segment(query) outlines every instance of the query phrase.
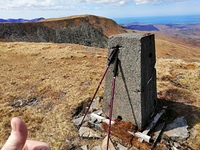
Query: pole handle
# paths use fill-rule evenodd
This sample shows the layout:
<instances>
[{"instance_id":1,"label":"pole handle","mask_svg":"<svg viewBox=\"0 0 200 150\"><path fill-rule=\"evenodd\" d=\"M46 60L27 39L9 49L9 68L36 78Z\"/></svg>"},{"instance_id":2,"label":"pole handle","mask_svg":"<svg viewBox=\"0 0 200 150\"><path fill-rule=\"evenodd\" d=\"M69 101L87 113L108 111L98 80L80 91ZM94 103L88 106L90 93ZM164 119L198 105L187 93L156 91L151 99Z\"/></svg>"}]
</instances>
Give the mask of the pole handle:
<instances>
[{"instance_id":1,"label":"pole handle","mask_svg":"<svg viewBox=\"0 0 200 150\"><path fill-rule=\"evenodd\" d=\"M113 49L108 59L109 63L108 61L108 65L109 67L112 62L113 64L113 60L114 61L116 56L118 53L120 47L122 47L118 45L114 47L111 48Z\"/></svg>"},{"instance_id":2,"label":"pole handle","mask_svg":"<svg viewBox=\"0 0 200 150\"><path fill-rule=\"evenodd\" d=\"M115 59L114 69L113 72L114 73L114 77L116 77L118 73L118 66L119 60L117 56Z\"/></svg>"}]
</instances>

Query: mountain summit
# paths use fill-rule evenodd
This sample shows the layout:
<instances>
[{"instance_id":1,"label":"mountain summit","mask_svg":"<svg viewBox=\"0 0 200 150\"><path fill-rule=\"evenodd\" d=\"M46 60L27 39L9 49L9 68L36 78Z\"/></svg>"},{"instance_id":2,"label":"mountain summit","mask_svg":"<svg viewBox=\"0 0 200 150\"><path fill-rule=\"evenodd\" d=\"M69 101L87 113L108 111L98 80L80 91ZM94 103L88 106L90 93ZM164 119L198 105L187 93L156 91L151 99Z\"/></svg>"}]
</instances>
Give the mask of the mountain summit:
<instances>
[{"instance_id":1,"label":"mountain summit","mask_svg":"<svg viewBox=\"0 0 200 150\"><path fill-rule=\"evenodd\" d=\"M83 15L79 16L73 16L62 18L46 19L38 22L28 23L0 23L0 41L12 41L10 42L16 41L39 42L45 42L66 43L70 43L79 44L87 46L107 47L107 43L108 37L113 35L127 32L126 29L119 25L114 21L110 19L102 17L91 15Z\"/></svg>"}]
</instances>

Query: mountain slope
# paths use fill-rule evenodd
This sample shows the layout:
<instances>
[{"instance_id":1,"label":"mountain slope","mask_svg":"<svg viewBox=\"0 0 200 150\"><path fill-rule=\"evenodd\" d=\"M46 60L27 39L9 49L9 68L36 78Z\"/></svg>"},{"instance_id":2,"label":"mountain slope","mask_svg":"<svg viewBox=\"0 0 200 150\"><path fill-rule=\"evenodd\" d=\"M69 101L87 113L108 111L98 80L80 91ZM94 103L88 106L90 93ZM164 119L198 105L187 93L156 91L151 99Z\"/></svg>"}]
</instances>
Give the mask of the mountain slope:
<instances>
[{"instance_id":1,"label":"mountain slope","mask_svg":"<svg viewBox=\"0 0 200 150\"><path fill-rule=\"evenodd\" d=\"M41 42L45 42L66 43L71 43L84 45L88 46L107 47L107 41L109 36L116 34L128 32L122 27L112 20L106 18L90 15L85 15L81 16L73 16L65 18L53 19L44 20L40 22L30 23L0 23L0 41L12 41Z\"/></svg>"}]
</instances>

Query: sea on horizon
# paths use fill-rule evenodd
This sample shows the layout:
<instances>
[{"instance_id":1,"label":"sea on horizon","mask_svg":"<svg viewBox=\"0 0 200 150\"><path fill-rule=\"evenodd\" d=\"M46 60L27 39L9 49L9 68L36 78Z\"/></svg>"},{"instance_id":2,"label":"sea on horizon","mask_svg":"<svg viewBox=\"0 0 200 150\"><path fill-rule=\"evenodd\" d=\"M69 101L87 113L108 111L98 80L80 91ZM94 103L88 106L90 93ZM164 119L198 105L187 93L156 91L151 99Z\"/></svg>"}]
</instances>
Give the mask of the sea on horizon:
<instances>
[{"instance_id":1,"label":"sea on horizon","mask_svg":"<svg viewBox=\"0 0 200 150\"><path fill-rule=\"evenodd\" d=\"M181 15L179 16L157 16L141 17L131 17L117 18L113 18L113 20L117 22L119 24L129 24L134 23L151 24L191 24L200 23L200 15Z\"/></svg>"}]
</instances>

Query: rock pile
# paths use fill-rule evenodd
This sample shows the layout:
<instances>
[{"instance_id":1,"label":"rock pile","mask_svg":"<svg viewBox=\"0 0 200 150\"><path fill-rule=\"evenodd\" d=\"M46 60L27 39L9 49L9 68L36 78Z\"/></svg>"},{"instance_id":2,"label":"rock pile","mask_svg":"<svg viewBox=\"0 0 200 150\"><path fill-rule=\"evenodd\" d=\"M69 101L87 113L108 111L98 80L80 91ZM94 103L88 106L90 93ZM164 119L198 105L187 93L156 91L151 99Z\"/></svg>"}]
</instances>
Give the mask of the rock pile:
<instances>
[{"instance_id":1,"label":"rock pile","mask_svg":"<svg viewBox=\"0 0 200 150\"><path fill-rule=\"evenodd\" d=\"M188 127L187 122L184 116L175 118L173 121L166 121L165 127L163 124L163 120L159 122L149 135L152 137L149 143L144 141L142 143L138 141L139 138L131 134L131 132L135 133L137 131L142 131L132 126L128 128L127 126L120 126L123 122L118 120L112 121L112 125L111 129L112 137L109 143L109 150L128 150L133 149L131 150L142 149L146 150L153 149L161 149L165 150L172 149L174 150L187 147L189 149L184 141L189 137L189 133L187 129ZM102 144L97 145L92 147L88 144L89 145L83 145L80 149L87 150L106 150L107 146L107 138L108 138L106 130L107 125L109 120L105 117L102 111L102 98L97 98L93 100L90 111L86 116L84 122L81 127L79 126L83 118L83 114L79 114L73 119L73 123L79 128L79 136L83 138L92 139L90 140L98 139L102 139ZM155 142L155 137L157 137L160 136L159 140L156 140L157 144L153 143ZM128 137L130 141L127 142ZM161 132L162 126L164 127ZM120 135L119 133L124 133ZM115 137L113 141L113 137Z\"/></svg>"},{"instance_id":2,"label":"rock pile","mask_svg":"<svg viewBox=\"0 0 200 150\"><path fill-rule=\"evenodd\" d=\"M15 100L11 105L13 108L19 108L27 106L31 106L37 103L38 103L39 100L35 97L31 97L26 100L22 99Z\"/></svg>"}]
</instances>

